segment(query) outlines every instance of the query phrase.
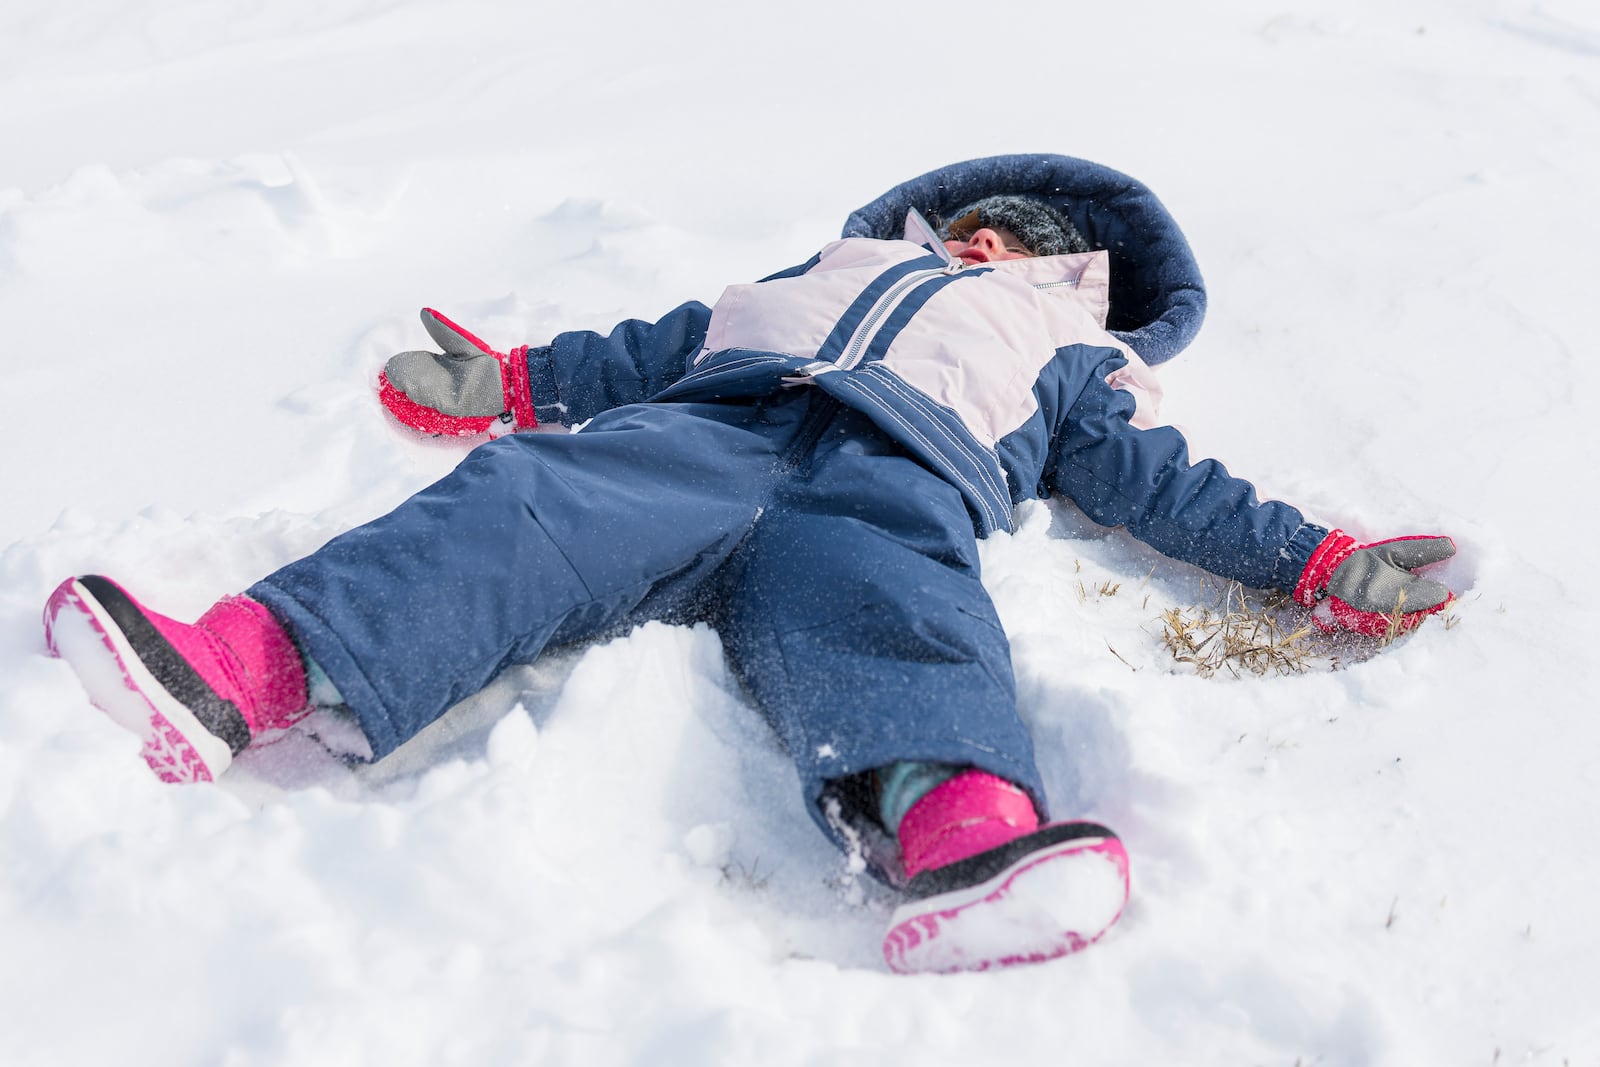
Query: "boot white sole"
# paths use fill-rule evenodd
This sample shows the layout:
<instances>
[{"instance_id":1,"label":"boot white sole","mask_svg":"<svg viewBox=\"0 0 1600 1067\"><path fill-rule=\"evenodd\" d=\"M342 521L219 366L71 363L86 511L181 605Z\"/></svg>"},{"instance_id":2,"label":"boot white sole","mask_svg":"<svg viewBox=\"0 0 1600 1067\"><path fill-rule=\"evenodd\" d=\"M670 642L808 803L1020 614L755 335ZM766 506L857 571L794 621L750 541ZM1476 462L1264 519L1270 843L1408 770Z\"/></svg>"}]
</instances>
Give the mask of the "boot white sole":
<instances>
[{"instance_id":1,"label":"boot white sole","mask_svg":"<svg viewBox=\"0 0 1600 1067\"><path fill-rule=\"evenodd\" d=\"M983 970L1045 961L1076 952L1100 939L1121 915L1128 896L1128 861L1120 841L1113 837L1070 840L1029 854L985 882L901 905L894 914L882 947L889 968L898 973L946 973Z\"/></svg>"},{"instance_id":2,"label":"boot white sole","mask_svg":"<svg viewBox=\"0 0 1600 1067\"><path fill-rule=\"evenodd\" d=\"M172 783L210 782L231 764L233 754L227 743L210 732L155 679L96 600L76 579L69 579L52 593L45 610L46 641L51 651L74 668L92 703L117 723L143 740L142 756L160 779Z\"/></svg>"}]
</instances>

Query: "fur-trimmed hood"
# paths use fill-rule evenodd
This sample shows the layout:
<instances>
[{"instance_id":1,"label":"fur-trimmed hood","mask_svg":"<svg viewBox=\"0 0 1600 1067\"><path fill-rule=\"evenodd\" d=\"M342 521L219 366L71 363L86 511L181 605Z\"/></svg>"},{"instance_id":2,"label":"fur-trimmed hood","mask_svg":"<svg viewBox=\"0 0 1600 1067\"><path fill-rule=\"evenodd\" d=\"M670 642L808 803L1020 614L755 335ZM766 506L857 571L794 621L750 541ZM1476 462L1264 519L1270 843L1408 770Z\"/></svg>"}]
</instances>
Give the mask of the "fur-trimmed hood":
<instances>
[{"instance_id":1,"label":"fur-trimmed hood","mask_svg":"<svg viewBox=\"0 0 1600 1067\"><path fill-rule=\"evenodd\" d=\"M1034 196L1067 215L1095 249L1106 249L1110 259L1110 295L1109 332L1137 352L1148 365L1160 365L1178 354L1195 336L1205 315L1206 299L1204 283L1190 247L1175 219L1145 185L1125 174L1090 161L1062 155L1015 154L982 158L948 165L900 184L851 214L843 226L842 237L901 238L907 210L916 210L936 223L984 196L1006 193Z\"/></svg>"}]
</instances>

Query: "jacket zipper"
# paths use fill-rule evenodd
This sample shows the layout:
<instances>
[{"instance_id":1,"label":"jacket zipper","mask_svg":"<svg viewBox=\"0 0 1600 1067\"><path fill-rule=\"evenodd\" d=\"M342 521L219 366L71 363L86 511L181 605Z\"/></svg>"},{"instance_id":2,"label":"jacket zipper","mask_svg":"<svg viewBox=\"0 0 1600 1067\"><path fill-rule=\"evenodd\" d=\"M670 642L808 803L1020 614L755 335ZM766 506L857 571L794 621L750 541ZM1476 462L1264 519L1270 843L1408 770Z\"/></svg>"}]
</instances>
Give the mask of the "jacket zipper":
<instances>
[{"instance_id":1,"label":"jacket zipper","mask_svg":"<svg viewBox=\"0 0 1600 1067\"><path fill-rule=\"evenodd\" d=\"M906 275L880 297L869 310L852 335L842 354L831 366L839 370L850 370L858 363L869 342L876 333L881 321L908 291L928 280L945 275L952 275L964 269L964 265L958 260L944 267L919 270Z\"/></svg>"}]
</instances>

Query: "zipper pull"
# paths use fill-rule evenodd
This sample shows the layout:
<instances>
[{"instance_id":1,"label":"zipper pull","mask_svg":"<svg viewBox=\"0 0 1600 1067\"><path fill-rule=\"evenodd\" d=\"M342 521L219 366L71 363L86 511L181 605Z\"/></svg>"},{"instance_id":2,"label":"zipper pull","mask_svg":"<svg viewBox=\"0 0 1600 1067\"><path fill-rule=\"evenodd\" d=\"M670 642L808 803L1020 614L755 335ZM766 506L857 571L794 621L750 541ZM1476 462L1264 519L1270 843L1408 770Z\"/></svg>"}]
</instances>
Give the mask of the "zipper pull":
<instances>
[{"instance_id":1,"label":"zipper pull","mask_svg":"<svg viewBox=\"0 0 1600 1067\"><path fill-rule=\"evenodd\" d=\"M839 369L835 364L826 361L818 360L804 365L796 369L781 379L786 387L810 385L815 377L824 373L833 372Z\"/></svg>"}]
</instances>

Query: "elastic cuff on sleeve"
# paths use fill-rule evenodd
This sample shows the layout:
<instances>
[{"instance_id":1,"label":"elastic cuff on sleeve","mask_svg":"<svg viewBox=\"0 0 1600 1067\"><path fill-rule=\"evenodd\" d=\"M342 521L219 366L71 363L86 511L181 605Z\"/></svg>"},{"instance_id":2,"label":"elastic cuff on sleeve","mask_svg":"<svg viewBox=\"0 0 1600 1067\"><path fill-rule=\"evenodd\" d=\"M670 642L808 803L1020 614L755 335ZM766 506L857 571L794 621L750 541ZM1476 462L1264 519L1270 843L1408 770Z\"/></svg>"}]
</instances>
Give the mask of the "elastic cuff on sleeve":
<instances>
[{"instance_id":1,"label":"elastic cuff on sleeve","mask_svg":"<svg viewBox=\"0 0 1600 1067\"><path fill-rule=\"evenodd\" d=\"M1314 551L1330 533L1330 529L1311 523L1303 523L1280 552L1274 568L1274 585L1285 592L1293 592Z\"/></svg>"},{"instance_id":2,"label":"elastic cuff on sleeve","mask_svg":"<svg viewBox=\"0 0 1600 1067\"><path fill-rule=\"evenodd\" d=\"M526 362L528 374L528 389L535 415L541 424L567 424L569 420L565 418L566 406L560 399L554 363L552 346L529 347L526 351Z\"/></svg>"}]
</instances>

